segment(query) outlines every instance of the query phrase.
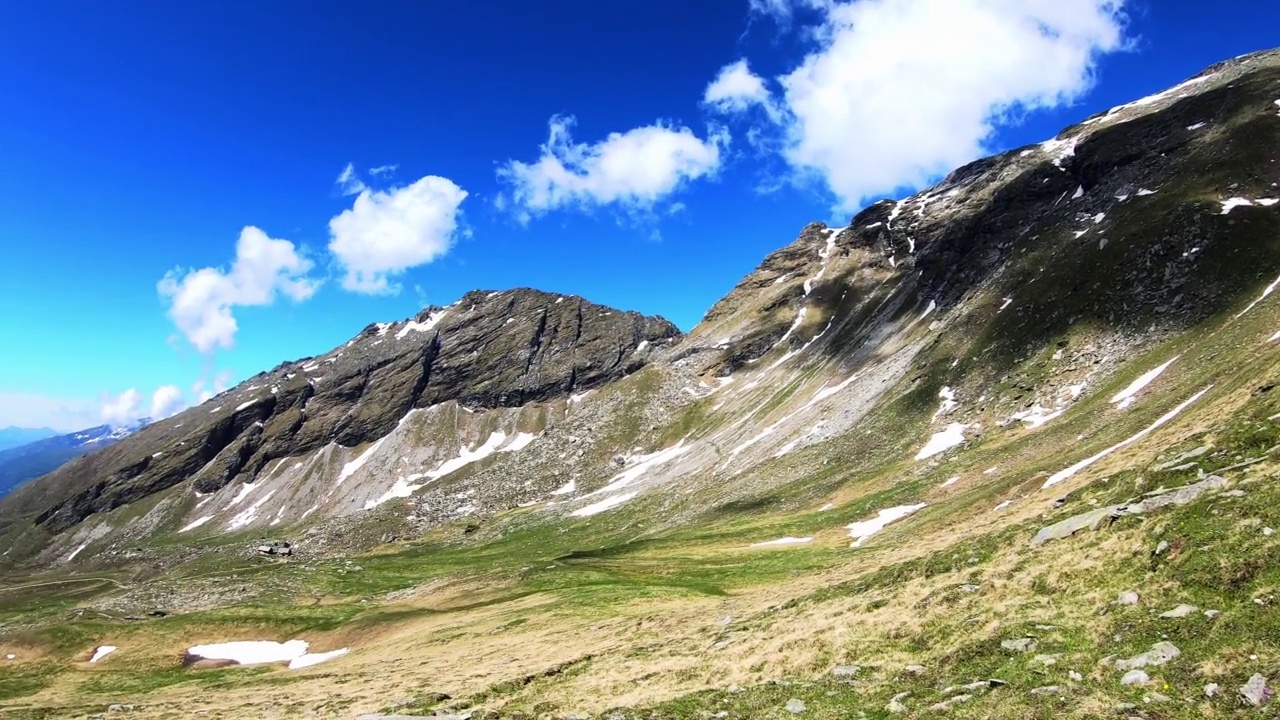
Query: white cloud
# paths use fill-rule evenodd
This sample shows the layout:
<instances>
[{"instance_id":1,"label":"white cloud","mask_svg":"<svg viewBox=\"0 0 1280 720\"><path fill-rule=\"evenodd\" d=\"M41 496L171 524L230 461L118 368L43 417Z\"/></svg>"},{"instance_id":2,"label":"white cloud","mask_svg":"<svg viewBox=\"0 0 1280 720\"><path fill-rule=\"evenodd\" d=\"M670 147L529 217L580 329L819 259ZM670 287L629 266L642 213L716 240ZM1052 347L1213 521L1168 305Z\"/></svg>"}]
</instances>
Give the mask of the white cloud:
<instances>
[{"instance_id":1,"label":"white cloud","mask_svg":"<svg viewBox=\"0 0 1280 720\"><path fill-rule=\"evenodd\" d=\"M0 426L13 426L33 428L46 427L62 432L73 432L100 424L100 404L91 399L53 397L26 393L0 392Z\"/></svg>"},{"instance_id":2,"label":"white cloud","mask_svg":"<svg viewBox=\"0 0 1280 720\"><path fill-rule=\"evenodd\" d=\"M386 165L378 166L369 169L369 173L375 177L394 174L398 170L399 164L390 164Z\"/></svg>"},{"instance_id":3,"label":"white cloud","mask_svg":"<svg viewBox=\"0 0 1280 720\"><path fill-rule=\"evenodd\" d=\"M740 60L722 68L715 80L706 87L703 102L723 112L742 112L754 105L760 105L768 108L772 106L770 94L761 78L751 71L746 60Z\"/></svg>"},{"instance_id":4,"label":"white cloud","mask_svg":"<svg viewBox=\"0 0 1280 720\"><path fill-rule=\"evenodd\" d=\"M173 385L165 385L156 389L152 395L149 416L154 421L165 419L174 415L187 407L187 402L181 390Z\"/></svg>"},{"instance_id":5,"label":"white cloud","mask_svg":"<svg viewBox=\"0 0 1280 720\"><path fill-rule=\"evenodd\" d=\"M291 241L269 238L261 229L250 226L243 229L236 246L236 255L229 272L220 268L178 269L169 272L158 284L159 293L169 302L168 314L189 342L201 353L208 353L219 347L233 348L237 324L231 310L237 306L270 306L280 294L299 302L312 297L319 283L307 277L313 263L301 255Z\"/></svg>"},{"instance_id":6,"label":"white cloud","mask_svg":"<svg viewBox=\"0 0 1280 720\"><path fill-rule=\"evenodd\" d=\"M192 391L196 397L196 404L201 404L212 398L230 387L232 376L231 372L225 370L216 374L213 380L213 390L206 389L206 381L203 379L199 380L193 384Z\"/></svg>"},{"instance_id":7,"label":"white cloud","mask_svg":"<svg viewBox=\"0 0 1280 720\"><path fill-rule=\"evenodd\" d=\"M410 268L429 263L451 249L457 233L459 208L468 193L445 177L426 176L407 186L384 191L361 189L351 207L330 220L330 250L346 272L341 283L346 290L370 294L398 292L400 287L389 280Z\"/></svg>"},{"instance_id":8,"label":"white cloud","mask_svg":"<svg viewBox=\"0 0 1280 720\"><path fill-rule=\"evenodd\" d=\"M367 185L359 178L354 168L353 163L348 163L341 172L335 181L344 195L355 195L368 189Z\"/></svg>"},{"instance_id":9,"label":"white cloud","mask_svg":"<svg viewBox=\"0 0 1280 720\"><path fill-rule=\"evenodd\" d=\"M689 128L660 123L608 135L604 140L591 144L574 142L571 135L574 118L557 116L549 122L549 140L541 146L541 157L533 163L510 161L499 169L499 177L512 185L510 203L502 197L500 207L514 205L521 209L522 219L562 207L586 207L615 204L629 210L648 210L657 202L677 191L687 182L714 173L721 163L721 149L729 140L724 133L714 131L708 140L699 139Z\"/></svg>"},{"instance_id":10,"label":"white cloud","mask_svg":"<svg viewBox=\"0 0 1280 720\"><path fill-rule=\"evenodd\" d=\"M998 127L1015 122L1021 112L1070 104L1090 88L1098 55L1125 48L1123 0L858 0L842 3L801 0L752 0L752 10L789 19L795 6L819 8L824 21L812 32L818 46L792 71L781 78L782 156L803 175L813 175L825 182L843 210L854 210L866 199L904 187L921 187L941 174L993 150L989 145Z\"/></svg>"},{"instance_id":11,"label":"white cloud","mask_svg":"<svg viewBox=\"0 0 1280 720\"><path fill-rule=\"evenodd\" d=\"M121 426L126 425L142 417L140 409L141 395L137 390L131 388L115 396L108 395L103 398L100 415L103 422L112 426Z\"/></svg>"}]
</instances>

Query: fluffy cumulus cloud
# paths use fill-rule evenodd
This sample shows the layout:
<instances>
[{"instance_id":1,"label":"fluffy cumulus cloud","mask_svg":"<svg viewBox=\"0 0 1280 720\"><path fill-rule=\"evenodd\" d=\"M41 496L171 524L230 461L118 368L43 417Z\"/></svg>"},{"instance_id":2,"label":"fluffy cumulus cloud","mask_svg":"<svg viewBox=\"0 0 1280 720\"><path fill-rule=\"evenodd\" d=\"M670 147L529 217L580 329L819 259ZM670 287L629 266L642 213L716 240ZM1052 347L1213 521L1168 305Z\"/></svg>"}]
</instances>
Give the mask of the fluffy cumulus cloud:
<instances>
[{"instance_id":1,"label":"fluffy cumulus cloud","mask_svg":"<svg viewBox=\"0 0 1280 720\"><path fill-rule=\"evenodd\" d=\"M741 60L724 67L707 88L704 94L704 102L723 112L742 112L754 105L772 107L772 101L763 79L752 72L746 60Z\"/></svg>"},{"instance_id":2,"label":"fluffy cumulus cloud","mask_svg":"<svg viewBox=\"0 0 1280 720\"><path fill-rule=\"evenodd\" d=\"M232 309L238 306L263 306L272 304L280 295L295 301L304 301L314 294L319 283L307 276L314 265L288 240L270 238L260 229L250 226L243 229L237 243L235 258L230 268L174 269L158 283L158 291L168 304L168 314L184 337L202 354L233 347L237 324Z\"/></svg>"},{"instance_id":3,"label":"fluffy cumulus cloud","mask_svg":"<svg viewBox=\"0 0 1280 720\"><path fill-rule=\"evenodd\" d=\"M854 209L868 198L904 187L918 187L945 172L987 152L996 129L1027 112L1071 103L1091 87L1098 57L1125 47L1123 0L855 0L841 3L818 0L751 0L754 10L786 20L797 6L819 10L821 23L810 31L816 46L792 71L780 77L780 150L795 170L824 180L843 210ZM728 67L732 81L721 88L739 87L736 104L744 109L755 91L745 68Z\"/></svg>"},{"instance_id":4,"label":"fluffy cumulus cloud","mask_svg":"<svg viewBox=\"0 0 1280 720\"><path fill-rule=\"evenodd\" d=\"M514 206L522 219L558 208L615 205L628 210L650 210L659 201L671 195L689 181L713 174L720 167L722 146L727 142L727 135L715 131L708 139L701 139L689 128L660 123L609 135L603 140L593 143L574 142L571 133L575 118L558 116L549 121L549 140L542 145L540 158L531 163L510 161L499 169L499 177L510 185L510 200L500 201L500 207Z\"/></svg>"},{"instance_id":5,"label":"fluffy cumulus cloud","mask_svg":"<svg viewBox=\"0 0 1280 720\"><path fill-rule=\"evenodd\" d=\"M371 294L399 292L399 285L391 281L406 270L432 262L451 248L459 231L459 208L469 194L449 179L436 176L426 176L409 185L384 191L367 188L351 171L346 187L359 187L352 207L331 219L329 250L343 270L342 286L349 291ZM348 175L350 164L342 175Z\"/></svg>"},{"instance_id":6,"label":"fluffy cumulus cloud","mask_svg":"<svg viewBox=\"0 0 1280 720\"><path fill-rule=\"evenodd\" d=\"M119 426L126 425L142 417L140 406L142 396L137 390L132 388L114 396L104 396L100 413L103 422L113 426Z\"/></svg>"},{"instance_id":7,"label":"fluffy cumulus cloud","mask_svg":"<svg viewBox=\"0 0 1280 720\"><path fill-rule=\"evenodd\" d=\"M99 414L101 422L116 427L128 425L144 418L153 421L157 421L173 416L188 406L183 394L177 386L167 385L156 389L152 394L148 405L144 403L144 396L136 389L131 388L117 395L104 395L102 399Z\"/></svg>"},{"instance_id":8,"label":"fluffy cumulus cloud","mask_svg":"<svg viewBox=\"0 0 1280 720\"><path fill-rule=\"evenodd\" d=\"M173 385L165 385L156 389L151 397L149 417L154 421L171 417L187 407L187 402L181 390Z\"/></svg>"}]
</instances>

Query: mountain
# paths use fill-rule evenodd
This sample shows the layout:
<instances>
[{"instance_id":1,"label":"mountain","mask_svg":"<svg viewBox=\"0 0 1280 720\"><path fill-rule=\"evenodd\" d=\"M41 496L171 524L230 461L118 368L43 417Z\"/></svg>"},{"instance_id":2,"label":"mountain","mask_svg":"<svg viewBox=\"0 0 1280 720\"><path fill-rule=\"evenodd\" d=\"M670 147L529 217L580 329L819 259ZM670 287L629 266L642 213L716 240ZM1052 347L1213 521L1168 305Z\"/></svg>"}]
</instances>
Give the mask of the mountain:
<instances>
[{"instance_id":1,"label":"mountain","mask_svg":"<svg viewBox=\"0 0 1280 720\"><path fill-rule=\"evenodd\" d=\"M58 431L48 428L22 428L14 426L0 428L0 450L6 449L23 445L46 438L58 435Z\"/></svg>"},{"instance_id":2,"label":"mountain","mask_svg":"<svg viewBox=\"0 0 1280 720\"><path fill-rule=\"evenodd\" d=\"M27 480L49 473L71 459L108 446L131 434L146 424L149 420L140 420L127 426L117 427L102 425L72 433L42 438L0 451L0 498Z\"/></svg>"},{"instance_id":3,"label":"mountain","mask_svg":"<svg viewBox=\"0 0 1280 720\"><path fill-rule=\"evenodd\" d=\"M1279 581L1280 361L1280 51L1230 59L1171 89L1088 118L1047 141L976 161L910 198L873 204L839 228L813 222L745 277L685 336L668 322L536 290L478 291L399 323L374 324L331 353L287 363L25 485L0 502L0 652L15 655L0 708L71 714L128 702L139 716L355 716L370 712L487 717L1090 717L1116 713L1168 718L1227 716L1266 702L1277 667L1267 641L1280 635L1274 604ZM252 672L228 666L258 658L270 666Z\"/></svg>"}]
</instances>

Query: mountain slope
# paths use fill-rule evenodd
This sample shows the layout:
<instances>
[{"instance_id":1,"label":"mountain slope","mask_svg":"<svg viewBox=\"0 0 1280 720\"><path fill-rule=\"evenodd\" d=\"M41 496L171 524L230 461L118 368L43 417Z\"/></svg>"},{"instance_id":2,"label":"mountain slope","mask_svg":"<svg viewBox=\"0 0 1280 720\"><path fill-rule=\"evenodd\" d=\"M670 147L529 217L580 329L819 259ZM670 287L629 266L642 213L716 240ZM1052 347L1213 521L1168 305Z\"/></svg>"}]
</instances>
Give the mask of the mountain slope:
<instances>
[{"instance_id":1,"label":"mountain slope","mask_svg":"<svg viewBox=\"0 0 1280 720\"><path fill-rule=\"evenodd\" d=\"M72 708L145 699L147 714L202 711L213 717L471 708L477 717L775 717L794 716L1092 717L1122 709L1162 717L1228 716L1250 700L1239 689L1280 674L1267 640L1280 633L1272 605L1280 585L1279 492L1271 478L1280 468L1280 303L1280 53L1270 51L1225 62L1173 89L1090 118L1052 140L975 162L909 199L872 205L840 229L814 223L748 275L685 337L663 322L530 291L478 294L396 326L375 326L322 358L285 365L180 416L26 486L0 504L8 593L0 593L0 652L13 648L22 685L13 706ZM305 639L316 652L350 650L314 671L179 667L176 660L201 643ZM289 539L290 559L257 557L260 541ZM103 667L84 662L103 644L121 648Z\"/></svg>"},{"instance_id":2,"label":"mountain slope","mask_svg":"<svg viewBox=\"0 0 1280 720\"><path fill-rule=\"evenodd\" d=\"M147 423L144 421L124 427L98 426L76 432L39 439L0 451L0 498L25 481L48 473L75 457L104 448L131 434Z\"/></svg>"}]
</instances>

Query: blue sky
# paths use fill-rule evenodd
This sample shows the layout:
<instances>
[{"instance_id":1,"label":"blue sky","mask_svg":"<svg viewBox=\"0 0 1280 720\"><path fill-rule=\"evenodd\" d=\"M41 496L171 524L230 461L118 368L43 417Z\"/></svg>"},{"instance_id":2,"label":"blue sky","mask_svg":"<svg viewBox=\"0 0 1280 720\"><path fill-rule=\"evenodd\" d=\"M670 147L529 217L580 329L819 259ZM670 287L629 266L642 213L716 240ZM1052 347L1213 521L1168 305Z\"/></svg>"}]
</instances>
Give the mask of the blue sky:
<instances>
[{"instance_id":1,"label":"blue sky","mask_svg":"<svg viewBox=\"0 0 1280 720\"><path fill-rule=\"evenodd\" d=\"M276 0L268 3L73 2L52 0L0 8L0 88L7 102L0 128L0 239L5 257L0 265L0 425L78 427L174 409L282 361L325 352L372 322L403 319L427 304L448 304L467 290L531 286L668 317L686 329L769 252L788 243L811 219L838 223L876 197L900 195L986 152L1039 141L1096 111L1163 89L1221 59L1277 44L1280 10L1271 2L1240 2L1217 14L1190 0L731 0L692 3L676 0L427 3Z\"/></svg>"}]
</instances>

